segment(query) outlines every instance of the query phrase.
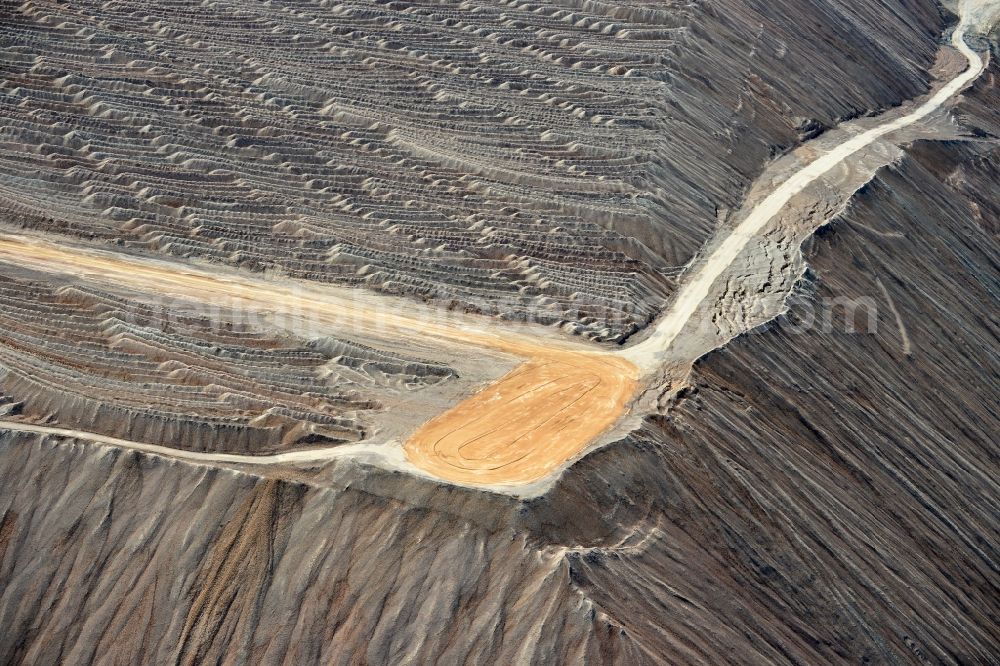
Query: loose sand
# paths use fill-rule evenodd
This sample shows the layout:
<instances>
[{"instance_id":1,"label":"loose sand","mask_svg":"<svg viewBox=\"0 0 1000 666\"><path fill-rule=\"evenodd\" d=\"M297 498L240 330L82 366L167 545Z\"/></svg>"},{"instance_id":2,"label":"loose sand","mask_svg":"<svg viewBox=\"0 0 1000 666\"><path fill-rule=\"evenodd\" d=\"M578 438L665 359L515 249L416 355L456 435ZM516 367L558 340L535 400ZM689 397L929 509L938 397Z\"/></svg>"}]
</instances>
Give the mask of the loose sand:
<instances>
[{"instance_id":1,"label":"loose sand","mask_svg":"<svg viewBox=\"0 0 1000 666\"><path fill-rule=\"evenodd\" d=\"M583 448L620 419L638 388L638 373L631 363L610 354L588 354L551 352L535 356L500 380L424 425L406 443L404 448L411 462L437 476L461 483L495 485L528 483L542 478L579 453Z\"/></svg>"}]
</instances>

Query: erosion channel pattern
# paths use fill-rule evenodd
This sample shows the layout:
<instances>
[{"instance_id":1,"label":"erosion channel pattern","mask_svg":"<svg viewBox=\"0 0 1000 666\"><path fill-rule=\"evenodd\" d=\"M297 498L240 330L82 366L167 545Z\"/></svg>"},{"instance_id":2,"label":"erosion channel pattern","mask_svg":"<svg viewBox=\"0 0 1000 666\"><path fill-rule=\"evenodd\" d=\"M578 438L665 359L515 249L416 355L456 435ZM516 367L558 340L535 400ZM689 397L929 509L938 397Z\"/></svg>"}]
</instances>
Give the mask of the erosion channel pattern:
<instances>
[{"instance_id":1,"label":"erosion channel pattern","mask_svg":"<svg viewBox=\"0 0 1000 666\"><path fill-rule=\"evenodd\" d=\"M997 36L968 12L998 3L963 1L968 48L951 38L956 16L931 0L664 0L204 2L0 2L0 557L0 664L991 664L1000 652L1000 470L997 466L1000 392L1000 73ZM704 273L713 255L788 173L883 122L905 117L966 67L966 53L986 64L931 114L796 195L728 256L732 271ZM669 322L671 311L691 311L705 337ZM686 299L704 274L708 295ZM578 401L587 419L566 416Z\"/></svg>"}]
</instances>

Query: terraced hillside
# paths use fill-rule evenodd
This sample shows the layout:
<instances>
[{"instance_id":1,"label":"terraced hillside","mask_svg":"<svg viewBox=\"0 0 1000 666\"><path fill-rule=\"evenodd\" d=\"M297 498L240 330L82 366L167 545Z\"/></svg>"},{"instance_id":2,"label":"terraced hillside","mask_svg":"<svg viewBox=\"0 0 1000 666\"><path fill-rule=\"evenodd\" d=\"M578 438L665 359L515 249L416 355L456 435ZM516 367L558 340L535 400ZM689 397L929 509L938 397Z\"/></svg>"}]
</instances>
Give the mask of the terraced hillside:
<instances>
[{"instance_id":1,"label":"terraced hillside","mask_svg":"<svg viewBox=\"0 0 1000 666\"><path fill-rule=\"evenodd\" d=\"M4 3L0 44L7 56L0 84L0 194L19 225L139 248L442 301L467 310L567 325L595 338L620 340L651 321L673 289L675 277L770 157L841 119L892 105L923 91L943 20L934 2L860 3L845 0L664 2L365 2L54 2Z\"/></svg>"},{"instance_id":2,"label":"terraced hillside","mask_svg":"<svg viewBox=\"0 0 1000 666\"><path fill-rule=\"evenodd\" d=\"M807 251L814 273L788 317L700 361L690 389L629 437L573 466L552 491L533 501L519 501L344 464L319 486L206 469L130 452L15 433L0 435L0 613L0 653L14 664L103 661L195 663L230 659L255 663L491 663L724 664L990 663L997 651L998 573L995 454L998 330L984 308L1000 301L995 211L976 206L992 192L1000 157L996 150L954 144L923 146L899 168L889 169ZM849 294L881 279L906 324L914 348L906 355L892 309L881 309L875 331L796 327L822 298ZM947 269L928 282L924 259L936 253ZM178 584L167 584L162 572L183 573ZM903 233L890 243L876 233Z\"/></svg>"},{"instance_id":3,"label":"terraced hillside","mask_svg":"<svg viewBox=\"0 0 1000 666\"><path fill-rule=\"evenodd\" d=\"M257 454L311 445L351 442L367 438L374 416L385 407L380 401L454 377L454 371L444 366L429 364L334 338L319 339L307 346L275 338L245 324L176 309L159 308L82 286L55 287L43 282L0 276L0 395L9 396L4 411L35 422L86 425L99 434L187 450Z\"/></svg>"},{"instance_id":4,"label":"terraced hillside","mask_svg":"<svg viewBox=\"0 0 1000 666\"><path fill-rule=\"evenodd\" d=\"M991 664L1000 652L1000 412L1000 43L981 34L1000 0L979 1L949 42L944 11L930 0L571 0L171 3L37 1L0 5L0 467L0 664ZM931 79L948 102L835 165L837 173L798 192L754 233L738 234L740 219L835 148L928 106L915 99L895 114L845 124L770 167L744 202L747 185L771 157L838 120L922 95ZM657 332L622 348L565 334L619 342L644 326L674 291L677 269L694 255L684 287L731 237L740 244L661 354L640 369L627 358ZM478 485L413 462L414 432L429 432L420 450L451 464L519 463L557 448L559 434L612 419L544 473ZM521 326L502 318L537 319L563 327ZM614 378L614 360L623 391L596 390Z\"/></svg>"}]
</instances>

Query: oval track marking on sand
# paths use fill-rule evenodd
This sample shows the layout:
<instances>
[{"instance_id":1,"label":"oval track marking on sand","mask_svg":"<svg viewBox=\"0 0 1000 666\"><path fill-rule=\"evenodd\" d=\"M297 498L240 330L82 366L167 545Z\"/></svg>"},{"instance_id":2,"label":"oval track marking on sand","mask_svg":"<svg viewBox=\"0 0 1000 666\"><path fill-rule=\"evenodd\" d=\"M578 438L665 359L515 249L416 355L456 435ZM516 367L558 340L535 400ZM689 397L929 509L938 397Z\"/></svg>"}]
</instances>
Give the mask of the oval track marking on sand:
<instances>
[{"instance_id":1,"label":"oval track marking on sand","mask_svg":"<svg viewBox=\"0 0 1000 666\"><path fill-rule=\"evenodd\" d=\"M514 420L503 423L498 427L470 439L463 429L456 431L438 443L439 449L445 439L455 436L463 442L456 448L462 460L473 462L486 461L496 462L498 452L507 450L508 446L515 446L532 432L540 428L544 428L566 411L571 409L588 394L601 384L601 379L593 375L581 378L570 376L551 381L508 403L507 408L522 408L531 401L543 402L547 398L551 399L546 403L549 414L539 422Z\"/></svg>"},{"instance_id":2,"label":"oval track marking on sand","mask_svg":"<svg viewBox=\"0 0 1000 666\"><path fill-rule=\"evenodd\" d=\"M407 455L414 464L446 478L472 484L526 483L542 477L575 456L621 418L638 388L636 369L630 363L610 354L554 354L544 359L531 359L508 375L424 425L403 445Z\"/></svg>"}]
</instances>

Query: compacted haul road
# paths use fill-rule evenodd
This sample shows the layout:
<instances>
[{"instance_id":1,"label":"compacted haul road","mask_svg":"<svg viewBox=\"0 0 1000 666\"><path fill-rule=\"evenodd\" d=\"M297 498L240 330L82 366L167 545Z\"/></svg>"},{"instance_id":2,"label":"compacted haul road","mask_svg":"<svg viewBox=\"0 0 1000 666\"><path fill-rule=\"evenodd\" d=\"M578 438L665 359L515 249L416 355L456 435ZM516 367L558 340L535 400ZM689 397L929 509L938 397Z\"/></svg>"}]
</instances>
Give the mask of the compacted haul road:
<instances>
[{"instance_id":1,"label":"compacted haul road","mask_svg":"<svg viewBox=\"0 0 1000 666\"><path fill-rule=\"evenodd\" d=\"M351 298L334 289L296 291L255 276L223 277L187 266L12 237L0 237L0 258L32 269L98 279L137 290L204 301L220 298L234 299L245 307L270 311L286 309L313 314L320 323L350 316L355 323L376 323L400 341L417 337L438 345L463 344L510 354L525 359L518 368L423 425L402 444L407 462L421 472L452 483L503 488L533 483L552 475L623 418L646 378L668 363L688 363L694 360L677 358L674 343L739 254L796 195L851 156L886 135L925 119L980 75L985 63L965 42L966 29L997 2L963 4L963 19L951 42L968 60L968 68L914 111L851 138L800 169L751 210L695 269L649 337L632 347L614 352L597 350L583 343L503 331L495 323L435 322L400 311L366 307L363 299ZM262 456L186 452L171 448L116 439L74 429L34 425L4 419L0 428L81 439L200 463L269 465L323 462L347 455L387 453L385 445L360 444L303 450Z\"/></svg>"},{"instance_id":2,"label":"compacted haul road","mask_svg":"<svg viewBox=\"0 0 1000 666\"><path fill-rule=\"evenodd\" d=\"M625 351L623 355L649 371L660 365L663 356L705 299L709 297L713 285L757 234L798 194L854 154L890 133L910 126L929 116L978 77L984 68L983 60L966 43L965 36L969 23L967 17L953 33L952 44L969 60L967 69L943 87L930 99L911 113L873 128L846 141L797 171L755 207L737 227L726 237L695 274L682 288L667 315L660 321L652 335L640 344Z\"/></svg>"}]
</instances>

